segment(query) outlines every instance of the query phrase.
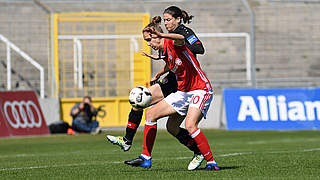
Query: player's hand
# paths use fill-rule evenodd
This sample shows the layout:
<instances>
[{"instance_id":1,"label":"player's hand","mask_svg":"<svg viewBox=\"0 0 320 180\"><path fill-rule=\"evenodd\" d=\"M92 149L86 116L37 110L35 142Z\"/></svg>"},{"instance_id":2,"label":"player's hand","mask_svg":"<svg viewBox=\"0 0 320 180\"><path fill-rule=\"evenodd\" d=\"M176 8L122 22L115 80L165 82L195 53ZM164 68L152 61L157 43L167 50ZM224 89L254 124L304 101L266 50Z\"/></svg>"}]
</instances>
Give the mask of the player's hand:
<instances>
[{"instance_id":1,"label":"player's hand","mask_svg":"<svg viewBox=\"0 0 320 180\"><path fill-rule=\"evenodd\" d=\"M79 106L79 110L84 110L84 103L82 101Z\"/></svg>"},{"instance_id":2,"label":"player's hand","mask_svg":"<svg viewBox=\"0 0 320 180\"><path fill-rule=\"evenodd\" d=\"M161 58L159 56L155 55L148 54L144 52L142 52L142 56L145 56L155 60L159 60Z\"/></svg>"},{"instance_id":3,"label":"player's hand","mask_svg":"<svg viewBox=\"0 0 320 180\"><path fill-rule=\"evenodd\" d=\"M151 77L150 84L151 85L155 84L158 79L159 79L161 75L157 73L152 79Z\"/></svg>"},{"instance_id":4,"label":"player's hand","mask_svg":"<svg viewBox=\"0 0 320 180\"><path fill-rule=\"evenodd\" d=\"M151 27L148 29L151 34L152 37L162 37L162 33L158 31L153 27Z\"/></svg>"}]
</instances>

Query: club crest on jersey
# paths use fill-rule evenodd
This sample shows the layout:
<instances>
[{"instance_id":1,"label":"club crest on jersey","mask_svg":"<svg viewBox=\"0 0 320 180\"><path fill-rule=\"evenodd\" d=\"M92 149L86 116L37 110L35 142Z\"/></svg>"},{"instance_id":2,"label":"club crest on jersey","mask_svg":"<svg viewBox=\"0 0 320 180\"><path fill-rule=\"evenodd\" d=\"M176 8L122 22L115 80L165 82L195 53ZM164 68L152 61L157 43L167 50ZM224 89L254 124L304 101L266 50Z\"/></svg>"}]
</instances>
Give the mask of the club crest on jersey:
<instances>
[{"instance_id":1,"label":"club crest on jersey","mask_svg":"<svg viewBox=\"0 0 320 180\"><path fill-rule=\"evenodd\" d=\"M175 64L179 66L183 63L182 62L181 59L177 58L175 60Z\"/></svg>"},{"instance_id":2,"label":"club crest on jersey","mask_svg":"<svg viewBox=\"0 0 320 180\"><path fill-rule=\"evenodd\" d=\"M175 60L175 66L171 69L173 70L171 70L174 74L178 68L178 65L179 67L182 63L181 59L177 58Z\"/></svg>"},{"instance_id":3,"label":"club crest on jersey","mask_svg":"<svg viewBox=\"0 0 320 180\"><path fill-rule=\"evenodd\" d=\"M168 56L170 61L171 59L172 61L172 55L170 54Z\"/></svg>"}]
</instances>

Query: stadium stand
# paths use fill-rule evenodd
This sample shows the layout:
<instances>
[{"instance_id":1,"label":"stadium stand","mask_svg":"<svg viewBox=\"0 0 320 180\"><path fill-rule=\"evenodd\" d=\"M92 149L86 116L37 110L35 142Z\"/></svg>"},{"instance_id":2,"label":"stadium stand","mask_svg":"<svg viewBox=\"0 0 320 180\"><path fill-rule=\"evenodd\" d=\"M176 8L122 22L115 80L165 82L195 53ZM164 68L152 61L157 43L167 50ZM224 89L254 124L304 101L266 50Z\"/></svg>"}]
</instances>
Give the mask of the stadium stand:
<instances>
[{"instance_id":1,"label":"stadium stand","mask_svg":"<svg viewBox=\"0 0 320 180\"><path fill-rule=\"evenodd\" d=\"M256 16L256 68L257 86L261 88L284 87L311 87L320 86L320 54L319 50L320 44L320 1L262 1L250 0L249 3ZM206 0L194 1L188 0L171 3L167 1L149 1L138 0L133 2L128 0L113 1L91 0L68 0L64 1L58 0L41 0L42 4L54 13L67 12L117 12L150 13L150 17L162 14L163 9L170 5L175 4L195 16L194 21L189 25L198 33L209 33L250 32L250 15L240 0L226 0ZM48 69L51 65L49 45L50 45L49 16L38 4L31 0L23 1L16 0L12 1L0 0L0 33L9 39L41 64L45 68L46 90L46 95L50 97L50 74ZM206 48L206 55L199 58L206 72L215 85L218 92L223 88L234 87L248 87L246 80L245 43L244 38L201 38ZM28 63L20 60L18 54L12 53L12 67L15 72L12 76L15 89L37 89L39 85L38 75ZM0 42L0 90L6 89L6 45ZM156 72L159 67L158 62L154 62L152 72ZM72 63L67 66L72 68Z\"/></svg>"}]
</instances>

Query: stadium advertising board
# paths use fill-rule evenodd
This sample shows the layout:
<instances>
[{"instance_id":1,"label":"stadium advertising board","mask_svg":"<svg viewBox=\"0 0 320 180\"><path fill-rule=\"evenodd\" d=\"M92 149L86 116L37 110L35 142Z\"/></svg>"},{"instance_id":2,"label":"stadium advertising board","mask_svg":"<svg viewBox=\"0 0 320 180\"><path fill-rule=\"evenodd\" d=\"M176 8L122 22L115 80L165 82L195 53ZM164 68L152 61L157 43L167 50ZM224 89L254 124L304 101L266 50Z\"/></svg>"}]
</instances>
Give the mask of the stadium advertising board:
<instances>
[{"instance_id":1,"label":"stadium advertising board","mask_svg":"<svg viewBox=\"0 0 320 180\"><path fill-rule=\"evenodd\" d=\"M232 130L303 130L320 129L320 88L313 88L311 89L224 89L224 96L227 124L227 129Z\"/></svg>"},{"instance_id":2,"label":"stadium advertising board","mask_svg":"<svg viewBox=\"0 0 320 180\"><path fill-rule=\"evenodd\" d=\"M49 130L47 126L43 115L35 92L31 91L16 91L14 92L0 92L0 136L4 137L13 136L39 135L49 135Z\"/></svg>"}]
</instances>

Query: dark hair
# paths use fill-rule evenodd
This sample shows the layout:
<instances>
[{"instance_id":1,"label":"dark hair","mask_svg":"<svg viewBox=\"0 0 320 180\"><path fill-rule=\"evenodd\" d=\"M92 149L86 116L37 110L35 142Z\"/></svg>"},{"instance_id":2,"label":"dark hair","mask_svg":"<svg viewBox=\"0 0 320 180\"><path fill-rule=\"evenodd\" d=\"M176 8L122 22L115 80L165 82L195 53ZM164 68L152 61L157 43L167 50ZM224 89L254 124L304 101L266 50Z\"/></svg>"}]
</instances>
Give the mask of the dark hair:
<instances>
[{"instance_id":1,"label":"dark hair","mask_svg":"<svg viewBox=\"0 0 320 180\"><path fill-rule=\"evenodd\" d=\"M91 103L92 101L92 100L91 96L85 96L84 95L83 100L85 99L89 99Z\"/></svg>"},{"instance_id":2,"label":"dark hair","mask_svg":"<svg viewBox=\"0 0 320 180\"><path fill-rule=\"evenodd\" d=\"M185 23L189 24L191 21L191 19L195 16L190 15L190 17L187 12L183 10L182 11L179 7L175 6L171 6L167 8L166 8L163 13L164 14L166 13L172 15L172 17L176 18L180 17L183 21L183 23Z\"/></svg>"},{"instance_id":3,"label":"dark hair","mask_svg":"<svg viewBox=\"0 0 320 180\"><path fill-rule=\"evenodd\" d=\"M163 31L160 25L161 21L161 17L160 16L156 16L154 17L153 17L150 23L144 28L142 32L145 32L149 30L149 28L153 28L158 31L162 33L163 33Z\"/></svg>"}]
</instances>

